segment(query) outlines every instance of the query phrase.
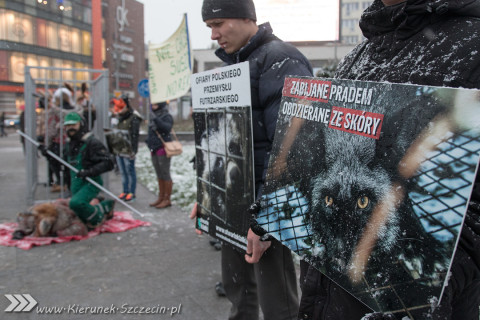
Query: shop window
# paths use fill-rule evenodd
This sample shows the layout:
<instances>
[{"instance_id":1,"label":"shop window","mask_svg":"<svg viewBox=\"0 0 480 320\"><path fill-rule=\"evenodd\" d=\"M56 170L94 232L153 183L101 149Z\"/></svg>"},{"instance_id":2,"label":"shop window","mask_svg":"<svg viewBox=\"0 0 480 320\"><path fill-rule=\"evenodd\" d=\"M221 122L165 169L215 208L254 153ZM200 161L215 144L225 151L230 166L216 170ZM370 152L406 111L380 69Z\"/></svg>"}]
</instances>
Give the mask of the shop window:
<instances>
[{"instance_id":1,"label":"shop window","mask_svg":"<svg viewBox=\"0 0 480 320\"><path fill-rule=\"evenodd\" d=\"M26 63L24 55L20 53L12 53L10 59L10 71L9 69L10 78L9 80L13 82L18 82L23 83L24 81L24 70Z\"/></svg>"},{"instance_id":2,"label":"shop window","mask_svg":"<svg viewBox=\"0 0 480 320\"><path fill-rule=\"evenodd\" d=\"M92 55L91 40L91 35L89 32L83 31L82 32L82 54L85 55L90 56Z\"/></svg>"},{"instance_id":3,"label":"shop window","mask_svg":"<svg viewBox=\"0 0 480 320\"><path fill-rule=\"evenodd\" d=\"M81 32L79 29L73 28L72 27L71 31L72 52L73 52L77 54L81 54L82 53L81 46Z\"/></svg>"},{"instance_id":4,"label":"shop window","mask_svg":"<svg viewBox=\"0 0 480 320\"><path fill-rule=\"evenodd\" d=\"M37 37L36 44L40 46L45 47L47 46L47 30L46 21L42 19L38 19L37 17L36 30Z\"/></svg>"},{"instance_id":5,"label":"shop window","mask_svg":"<svg viewBox=\"0 0 480 320\"><path fill-rule=\"evenodd\" d=\"M37 56L30 54L28 54L26 58L26 65L30 67L37 67L38 65L38 61ZM30 72L32 77L35 78L39 78L39 70L37 69L31 69Z\"/></svg>"},{"instance_id":6,"label":"shop window","mask_svg":"<svg viewBox=\"0 0 480 320\"><path fill-rule=\"evenodd\" d=\"M61 68L63 63L61 59L52 59L53 64L52 65L52 66L57 68ZM52 78L57 79L61 79L60 72L60 70L54 69L52 72Z\"/></svg>"},{"instance_id":7,"label":"shop window","mask_svg":"<svg viewBox=\"0 0 480 320\"><path fill-rule=\"evenodd\" d=\"M62 79L66 80L64 81L71 80L74 78L73 75L73 71L71 70L63 70L62 73ZM73 65L74 64L70 61L63 60L62 63L61 67L65 69L72 69Z\"/></svg>"},{"instance_id":8,"label":"shop window","mask_svg":"<svg viewBox=\"0 0 480 320\"><path fill-rule=\"evenodd\" d=\"M56 23L48 22L47 25L47 47L51 49L55 49L58 50L59 48L59 40L57 24Z\"/></svg>"},{"instance_id":9,"label":"shop window","mask_svg":"<svg viewBox=\"0 0 480 320\"><path fill-rule=\"evenodd\" d=\"M47 79L52 78L53 74L53 73L51 70L47 69L40 69L38 75L39 79L43 84L44 80L42 79ZM52 66L51 59L47 57L39 57L39 66L42 67L50 67Z\"/></svg>"},{"instance_id":10,"label":"shop window","mask_svg":"<svg viewBox=\"0 0 480 320\"><path fill-rule=\"evenodd\" d=\"M6 16L6 12L4 9L0 9L0 38L1 40L5 40L7 39L7 35L6 31L7 29Z\"/></svg>"},{"instance_id":11,"label":"shop window","mask_svg":"<svg viewBox=\"0 0 480 320\"><path fill-rule=\"evenodd\" d=\"M70 28L65 26L60 25L59 28L58 38L59 37L60 50L68 52L72 52L72 40L71 35Z\"/></svg>"},{"instance_id":12,"label":"shop window","mask_svg":"<svg viewBox=\"0 0 480 320\"><path fill-rule=\"evenodd\" d=\"M31 44L33 44L33 28L32 17L25 15L13 12L9 12L7 11L5 15L6 33L6 39L10 41Z\"/></svg>"},{"instance_id":13,"label":"shop window","mask_svg":"<svg viewBox=\"0 0 480 320\"><path fill-rule=\"evenodd\" d=\"M8 56L6 51L0 51L0 81L8 81L9 79L9 69Z\"/></svg>"},{"instance_id":14,"label":"shop window","mask_svg":"<svg viewBox=\"0 0 480 320\"><path fill-rule=\"evenodd\" d=\"M77 71L76 74L76 78L74 78L78 81L85 82L89 80L88 77L88 73L86 72L81 71ZM84 69L88 67L85 64L77 62L75 62L75 68L78 69Z\"/></svg>"}]
</instances>

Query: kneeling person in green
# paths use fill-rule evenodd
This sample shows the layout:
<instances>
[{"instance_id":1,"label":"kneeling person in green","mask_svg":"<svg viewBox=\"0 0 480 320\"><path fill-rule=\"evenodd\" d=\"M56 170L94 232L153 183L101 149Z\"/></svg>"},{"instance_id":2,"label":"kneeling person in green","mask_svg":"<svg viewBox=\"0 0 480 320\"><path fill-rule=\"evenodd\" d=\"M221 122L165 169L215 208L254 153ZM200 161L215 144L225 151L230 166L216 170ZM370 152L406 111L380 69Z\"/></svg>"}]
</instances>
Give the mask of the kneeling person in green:
<instances>
[{"instance_id":1,"label":"kneeling person in green","mask_svg":"<svg viewBox=\"0 0 480 320\"><path fill-rule=\"evenodd\" d=\"M104 200L95 205L89 204L98 194L100 190L95 186L87 181L86 177L90 178L100 185L104 185L100 174L114 169L114 164L106 148L88 129L83 119L79 114L72 112L65 117L64 124L67 134L70 139L66 146L65 153L67 162L77 169L78 173L70 171L71 181L70 187L72 196L68 205L82 221L90 228L94 228L113 216L114 200Z\"/></svg>"}]
</instances>

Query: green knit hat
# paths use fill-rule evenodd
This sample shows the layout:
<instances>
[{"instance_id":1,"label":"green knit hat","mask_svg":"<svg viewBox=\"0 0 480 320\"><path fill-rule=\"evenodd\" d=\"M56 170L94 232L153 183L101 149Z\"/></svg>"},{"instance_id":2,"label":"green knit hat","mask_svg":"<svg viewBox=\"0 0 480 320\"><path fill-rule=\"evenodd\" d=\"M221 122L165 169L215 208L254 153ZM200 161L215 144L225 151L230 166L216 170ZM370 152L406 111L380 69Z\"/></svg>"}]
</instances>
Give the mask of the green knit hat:
<instances>
[{"instance_id":1,"label":"green knit hat","mask_svg":"<svg viewBox=\"0 0 480 320\"><path fill-rule=\"evenodd\" d=\"M68 114L67 114L64 120L64 125L68 125L75 124L82 121L82 117L77 113L76 112L72 112Z\"/></svg>"}]
</instances>

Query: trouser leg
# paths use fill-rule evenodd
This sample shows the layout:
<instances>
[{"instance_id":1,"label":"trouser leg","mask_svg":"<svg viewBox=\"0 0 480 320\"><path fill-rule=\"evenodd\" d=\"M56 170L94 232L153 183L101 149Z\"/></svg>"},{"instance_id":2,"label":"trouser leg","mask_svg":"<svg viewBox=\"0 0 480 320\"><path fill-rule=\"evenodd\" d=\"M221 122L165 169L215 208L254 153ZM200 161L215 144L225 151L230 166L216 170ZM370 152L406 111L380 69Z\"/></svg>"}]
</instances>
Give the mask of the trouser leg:
<instances>
[{"instance_id":1,"label":"trouser leg","mask_svg":"<svg viewBox=\"0 0 480 320\"><path fill-rule=\"evenodd\" d=\"M276 240L273 240L270 248L266 251L257 264L254 264L256 281L257 283L259 301L265 320L293 320L297 319L298 309L299 304L297 290L297 277L291 251Z\"/></svg>"},{"instance_id":2,"label":"trouser leg","mask_svg":"<svg viewBox=\"0 0 480 320\"><path fill-rule=\"evenodd\" d=\"M82 221L89 226L94 227L100 224L104 221L104 217L106 213L109 208L108 204L113 201L109 200L108 199L109 203L102 204L102 203L93 206L89 203L99 192L98 188L89 183L85 183L78 191L77 190L70 200L69 206Z\"/></svg>"},{"instance_id":3,"label":"trouser leg","mask_svg":"<svg viewBox=\"0 0 480 320\"><path fill-rule=\"evenodd\" d=\"M222 245L222 256L221 262L222 266L222 280L227 297L232 304L228 320L258 320L258 314L259 308L257 294L257 290L253 265L247 263L244 258L244 254L241 253L228 245Z\"/></svg>"},{"instance_id":4,"label":"trouser leg","mask_svg":"<svg viewBox=\"0 0 480 320\"><path fill-rule=\"evenodd\" d=\"M127 164L128 159L118 156L116 158L118 167L121 174L121 178L123 191L125 193L129 193L129 179L127 169L128 162Z\"/></svg>"},{"instance_id":5,"label":"trouser leg","mask_svg":"<svg viewBox=\"0 0 480 320\"><path fill-rule=\"evenodd\" d=\"M480 290L480 270L469 255L460 247L458 247L453 260L450 272L451 275L449 279L448 284L445 288L440 304L429 317L432 319L452 319L479 320Z\"/></svg>"},{"instance_id":6,"label":"trouser leg","mask_svg":"<svg viewBox=\"0 0 480 320\"><path fill-rule=\"evenodd\" d=\"M137 177L136 179L135 163L135 159L128 159L127 173L129 177L129 191L130 193L135 194L136 192L136 183Z\"/></svg>"}]
</instances>

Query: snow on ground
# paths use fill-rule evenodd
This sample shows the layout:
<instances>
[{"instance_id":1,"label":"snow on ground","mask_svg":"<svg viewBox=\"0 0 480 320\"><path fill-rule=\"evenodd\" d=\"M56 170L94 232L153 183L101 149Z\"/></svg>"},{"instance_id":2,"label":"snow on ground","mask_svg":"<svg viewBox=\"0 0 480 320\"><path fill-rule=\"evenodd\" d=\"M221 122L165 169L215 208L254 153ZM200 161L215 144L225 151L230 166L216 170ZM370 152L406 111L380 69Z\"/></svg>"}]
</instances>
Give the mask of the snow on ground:
<instances>
[{"instance_id":1,"label":"snow on ground","mask_svg":"<svg viewBox=\"0 0 480 320\"><path fill-rule=\"evenodd\" d=\"M173 189L171 199L173 202L183 210L188 212L192 209L193 205L196 200L196 175L192 165L191 160L194 156L195 152L195 145L184 145L182 154L171 159L171 174L173 182ZM151 160L150 152L146 146L139 147L135 164L137 177L138 182L154 193L158 195L158 184L155 172Z\"/></svg>"}]
</instances>

